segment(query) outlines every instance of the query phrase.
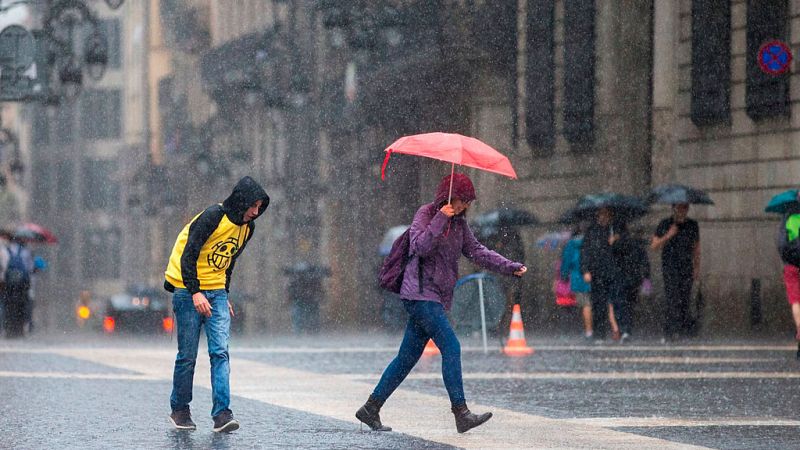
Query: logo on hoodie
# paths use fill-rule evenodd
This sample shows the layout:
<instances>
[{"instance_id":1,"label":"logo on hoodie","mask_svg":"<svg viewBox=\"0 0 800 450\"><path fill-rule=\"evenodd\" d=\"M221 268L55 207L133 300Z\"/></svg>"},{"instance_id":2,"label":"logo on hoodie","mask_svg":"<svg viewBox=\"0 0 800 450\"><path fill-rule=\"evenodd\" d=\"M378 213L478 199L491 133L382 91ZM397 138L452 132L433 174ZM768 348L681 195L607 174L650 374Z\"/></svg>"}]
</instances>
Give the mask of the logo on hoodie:
<instances>
[{"instance_id":1,"label":"logo on hoodie","mask_svg":"<svg viewBox=\"0 0 800 450\"><path fill-rule=\"evenodd\" d=\"M231 237L224 241L218 242L213 245L211 253L208 254L207 260L209 265L214 267L219 270L227 269L233 256L237 253L239 248L238 241L236 238Z\"/></svg>"}]
</instances>

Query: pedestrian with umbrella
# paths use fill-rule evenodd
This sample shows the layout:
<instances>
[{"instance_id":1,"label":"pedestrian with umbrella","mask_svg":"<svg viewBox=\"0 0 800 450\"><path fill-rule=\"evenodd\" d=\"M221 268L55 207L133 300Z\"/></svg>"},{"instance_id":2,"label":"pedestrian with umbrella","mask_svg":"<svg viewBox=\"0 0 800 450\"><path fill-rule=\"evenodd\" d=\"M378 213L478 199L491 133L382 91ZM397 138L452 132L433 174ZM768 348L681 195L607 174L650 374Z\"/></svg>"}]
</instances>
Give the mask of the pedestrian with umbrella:
<instances>
[{"instance_id":1,"label":"pedestrian with umbrella","mask_svg":"<svg viewBox=\"0 0 800 450\"><path fill-rule=\"evenodd\" d=\"M574 207L562 216L561 222L574 223L583 220L593 220L586 232L580 254L580 268L585 282L591 284L591 292L590 296L592 313L593 331L596 339L604 339L607 333L606 321L610 325L613 339L619 341L622 337L617 318L618 314L622 313L627 316L624 292L624 275L620 248L624 242L624 230L626 222L642 216L648 212L647 206L638 198L615 193L592 194L582 197Z\"/></svg>"},{"instance_id":2,"label":"pedestrian with umbrella","mask_svg":"<svg viewBox=\"0 0 800 450\"><path fill-rule=\"evenodd\" d=\"M778 233L777 246L781 259L784 264L783 275L787 298L795 325L795 339L797 343L796 359L800 360L800 197L797 190L793 189L779 194L773 197L765 209L765 212L781 214L782 218Z\"/></svg>"},{"instance_id":3,"label":"pedestrian with umbrella","mask_svg":"<svg viewBox=\"0 0 800 450\"><path fill-rule=\"evenodd\" d=\"M462 254L483 267L508 275L522 276L528 269L521 263L511 261L484 246L476 239L465 218L470 204L476 197L472 181L466 176L451 169L451 174L443 178L439 184L434 201L420 207L415 215L407 236L407 262L403 265L399 293L404 307L409 315L404 337L397 355L384 371L379 382L366 402L356 413L357 418L373 430L388 431L392 429L382 425L379 412L384 403L402 382L420 358L428 341L432 339L442 353L442 375L450 400L457 430L460 434L491 419L492 413L474 414L468 409L463 388L460 344L445 314L451 309L455 284L458 277L458 260ZM509 161L500 153L478 140L454 134L431 133L402 138L387 149L387 157L393 151L424 156L497 172L516 178ZM386 261L394 260L391 253Z\"/></svg>"},{"instance_id":4,"label":"pedestrian with umbrella","mask_svg":"<svg viewBox=\"0 0 800 450\"><path fill-rule=\"evenodd\" d=\"M652 250L662 250L662 272L665 289L664 340L670 340L680 335L687 336L694 332L695 325L689 314L689 308L693 283L699 280L700 268L700 232L698 222L688 217L690 204L714 204L705 192L682 185L670 184L660 186L653 190L648 200L651 203L671 204L672 208L672 215L662 220L657 227L652 237L650 246Z\"/></svg>"},{"instance_id":5,"label":"pedestrian with umbrella","mask_svg":"<svg viewBox=\"0 0 800 450\"><path fill-rule=\"evenodd\" d=\"M525 247L518 229L521 226L533 226L540 222L528 211L506 207L500 207L477 216L471 224L475 224L476 233L481 241L488 248L514 261L525 261ZM496 324L496 331L508 330L512 317L514 304L521 304L523 297L523 282L520 278L512 277L504 277L499 280L506 298L506 308L501 318Z\"/></svg>"}]
</instances>

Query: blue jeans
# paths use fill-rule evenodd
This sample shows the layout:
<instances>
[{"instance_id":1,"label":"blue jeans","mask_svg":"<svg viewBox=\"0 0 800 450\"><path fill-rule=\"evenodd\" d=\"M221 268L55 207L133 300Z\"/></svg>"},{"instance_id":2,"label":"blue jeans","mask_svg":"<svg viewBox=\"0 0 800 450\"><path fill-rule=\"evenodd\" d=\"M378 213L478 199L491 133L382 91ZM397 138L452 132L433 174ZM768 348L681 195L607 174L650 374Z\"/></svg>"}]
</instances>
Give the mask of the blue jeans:
<instances>
[{"instance_id":1,"label":"blue jeans","mask_svg":"<svg viewBox=\"0 0 800 450\"><path fill-rule=\"evenodd\" d=\"M397 355L384 371L381 378L372 395L381 402L386 401L401 383L416 364L421 356L428 340L432 339L442 353L442 377L452 405L460 405L465 403L462 378L461 357L461 349L460 344L446 316L442 305L438 302L424 301L403 300L403 304L409 315L404 337Z\"/></svg>"},{"instance_id":2,"label":"blue jeans","mask_svg":"<svg viewBox=\"0 0 800 450\"><path fill-rule=\"evenodd\" d=\"M230 401L230 392L229 377L230 371L228 345L231 319L228 307L228 294L224 289L218 290L203 291L212 308L212 314L210 318L203 316L195 308L189 290L176 288L172 300L176 318L178 347L173 376L173 388L170 400L173 412L187 409L192 399L193 379L201 329L203 325L206 333L211 366L211 380L213 405L211 415L215 416L228 409Z\"/></svg>"}]
</instances>

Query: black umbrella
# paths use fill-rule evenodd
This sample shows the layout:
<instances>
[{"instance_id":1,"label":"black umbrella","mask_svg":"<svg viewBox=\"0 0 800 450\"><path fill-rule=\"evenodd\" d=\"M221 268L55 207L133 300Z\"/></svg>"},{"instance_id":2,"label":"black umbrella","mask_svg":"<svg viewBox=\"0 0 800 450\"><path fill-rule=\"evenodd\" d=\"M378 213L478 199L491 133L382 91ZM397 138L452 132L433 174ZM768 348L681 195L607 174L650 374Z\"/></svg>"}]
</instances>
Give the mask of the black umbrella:
<instances>
[{"instance_id":1,"label":"black umbrella","mask_svg":"<svg viewBox=\"0 0 800 450\"><path fill-rule=\"evenodd\" d=\"M531 213L524 210L504 207L488 211L478 216L471 222L471 226L477 229L480 236L485 237L496 233L502 228L514 226L531 226L539 223L538 219Z\"/></svg>"},{"instance_id":2,"label":"black umbrella","mask_svg":"<svg viewBox=\"0 0 800 450\"><path fill-rule=\"evenodd\" d=\"M714 203L706 192L702 190L679 184L664 184L655 188L648 197L648 204L656 203L667 204L700 204L713 205Z\"/></svg>"},{"instance_id":3,"label":"black umbrella","mask_svg":"<svg viewBox=\"0 0 800 450\"><path fill-rule=\"evenodd\" d=\"M575 206L571 208L560 217L559 221L563 223L574 223L586 220L594 220L598 210L602 208L608 208L613 211L615 217L624 220L631 220L643 216L649 212L649 207L640 198L616 193L604 192L606 193L592 194L586 195L580 198Z\"/></svg>"}]
</instances>

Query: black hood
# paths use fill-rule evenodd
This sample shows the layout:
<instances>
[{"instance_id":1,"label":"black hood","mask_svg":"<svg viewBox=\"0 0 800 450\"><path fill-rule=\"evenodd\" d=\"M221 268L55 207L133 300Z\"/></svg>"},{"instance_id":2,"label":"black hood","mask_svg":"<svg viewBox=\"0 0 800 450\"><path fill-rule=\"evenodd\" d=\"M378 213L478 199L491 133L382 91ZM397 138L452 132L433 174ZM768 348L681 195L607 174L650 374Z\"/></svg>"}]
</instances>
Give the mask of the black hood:
<instances>
[{"instance_id":1,"label":"black hood","mask_svg":"<svg viewBox=\"0 0 800 450\"><path fill-rule=\"evenodd\" d=\"M225 213L232 222L238 225L244 224L243 218L245 211L259 199L263 201L256 218L262 214L268 206L270 201L269 197L265 191L255 180L248 176L244 176L235 186L232 193L223 203L223 209Z\"/></svg>"}]
</instances>

